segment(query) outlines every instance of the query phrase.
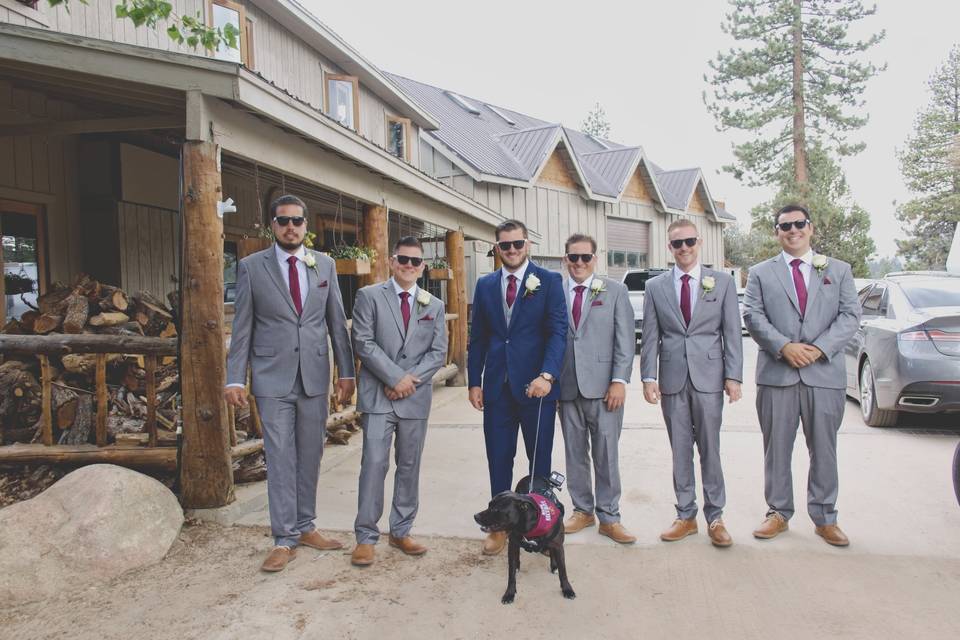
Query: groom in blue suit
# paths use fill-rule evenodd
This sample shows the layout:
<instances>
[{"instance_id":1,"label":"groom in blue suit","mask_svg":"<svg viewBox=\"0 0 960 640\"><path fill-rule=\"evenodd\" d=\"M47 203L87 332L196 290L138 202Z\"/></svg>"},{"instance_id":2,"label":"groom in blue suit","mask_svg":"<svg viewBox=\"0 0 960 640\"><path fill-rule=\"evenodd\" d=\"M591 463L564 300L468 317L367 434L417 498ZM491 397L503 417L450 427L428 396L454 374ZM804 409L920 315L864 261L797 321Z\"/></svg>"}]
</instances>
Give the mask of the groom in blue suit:
<instances>
[{"instance_id":1,"label":"groom in blue suit","mask_svg":"<svg viewBox=\"0 0 960 640\"><path fill-rule=\"evenodd\" d=\"M533 475L545 477L550 475L556 405L560 389L556 379L560 373L566 345L567 321L566 304L561 275L544 269L528 260L530 246L527 229L521 221L507 220L496 227L496 250L502 259L503 267L479 279L474 293L472 323L468 351L468 374L469 398L473 407L484 412L483 424L492 496L512 488L512 476L518 429L522 432L528 460L535 458ZM483 552L488 555L499 554L506 542L506 532L491 532L484 542Z\"/></svg>"}]
</instances>

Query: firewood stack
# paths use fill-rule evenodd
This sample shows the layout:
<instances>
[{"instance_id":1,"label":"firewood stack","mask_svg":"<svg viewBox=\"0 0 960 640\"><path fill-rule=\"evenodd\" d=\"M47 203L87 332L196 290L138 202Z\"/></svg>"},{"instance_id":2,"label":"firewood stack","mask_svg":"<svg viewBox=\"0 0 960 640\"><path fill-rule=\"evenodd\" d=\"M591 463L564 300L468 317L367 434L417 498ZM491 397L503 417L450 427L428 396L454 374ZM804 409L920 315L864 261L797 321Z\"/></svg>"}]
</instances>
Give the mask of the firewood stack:
<instances>
[{"instance_id":1,"label":"firewood stack","mask_svg":"<svg viewBox=\"0 0 960 640\"><path fill-rule=\"evenodd\" d=\"M170 306L149 292L143 291L131 296L118 287L101 283L82 273L69 287L59 282L37 300L37 308L24 313L19 320L12 319L3 328L2 333L28 335L48 335L53 333L125 335L175 338L177 334L176 315ZM59 358L51 357L54 435L59 444L85 444L93 441L96 354L69 354ZM0 444L38 441L41 422L40 363L36 357L8 355L0 367ZM146 439L146 373L143 355L107 354L107 382L109 397L108 433L111 441L137 443ZM180 419L179 378L176 357L164 357L158 363L156 375L158 398L158 444L174 444L177 423Z\"/></svg>"}]
</instances>

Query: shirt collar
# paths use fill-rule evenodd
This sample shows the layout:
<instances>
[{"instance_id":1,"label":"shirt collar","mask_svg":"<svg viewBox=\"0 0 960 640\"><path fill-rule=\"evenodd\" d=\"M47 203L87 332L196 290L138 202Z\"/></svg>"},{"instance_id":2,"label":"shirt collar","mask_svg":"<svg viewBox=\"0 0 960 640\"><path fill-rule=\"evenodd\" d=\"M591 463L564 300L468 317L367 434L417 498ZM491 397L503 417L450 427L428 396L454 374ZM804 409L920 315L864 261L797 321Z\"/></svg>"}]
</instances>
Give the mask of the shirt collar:
<instances>
[{"instance_id":1,"label":"shirt collar","mask_svg":"<svg viewBox=\"0 0 960 640\"><path fill-rule=\"evenodd\" d=\"M701 279L701 265L699 262L687 273L693 281L698 281ZM680 281L685 272L676 265L674 265L674 281Z\"/></svg>"},{"instance_id":2,"label":"shirt collar","mask_svg":"<svg viewBox=\"0 0 960 640\"><path fill-rule=\"evenodd\" d=\"M804 264L808 266L812 264L814 253L811 248L807 253L800 257ZM782 251L781 254L786 265L791 267L791 263L796 257L791 255L786 252L786 251Z\"/></svg>"},{"instance_id":3,"label":"shirt collar","mask_svg":"<svg viewBox=\"0 0 960 640\"><path fill-rule=\"evenodd\" d=\"M392 277L389 279L393 286L395 293L398 297L404 290L395 279ZM412 299L416 299L418 291L418 287L415 282L408 291Z\"/></svg>"},{"instance_id":4,"label":"shirt collar","mask_svg":"<svg viewBox=\"0 0 960 640\"><path fill-rule=\"evenodd\" d=\"M591 274L585 281L581 283L577 283L572 277L568 277L568 290L571 296L575 295L575 288L578 286L585 286L587 290L589 290L595 277L595 274Z\"/></svg>"},{"instance_id":5,"label":"shirt collar","mask_svg":"<svg viewBox=\"0 0 960 640\"><path fill-rule=\"evenodd\" d=\"M275 243L274 245L275 249L275 254L279 262L286 264L288 259L291 255L297 257L299 261L303 260L306 254L303 244L300 246L295 253L291 254L282 249L279 244Z\"/></svg>"},{"instance_id":6,"label":"shirt collar","mask_svg":"<svg viewBox=\"0 0 960 640\"><path fill-rule=\"evenodd\" d=\"M530 265L529 259L524 261L524 262L517 271L511 274L506 268L502 268L502 282L507 283L508 275L512 275L516 276L518 284L523 281L524 276Z\"/></svg>"}]
</instances>

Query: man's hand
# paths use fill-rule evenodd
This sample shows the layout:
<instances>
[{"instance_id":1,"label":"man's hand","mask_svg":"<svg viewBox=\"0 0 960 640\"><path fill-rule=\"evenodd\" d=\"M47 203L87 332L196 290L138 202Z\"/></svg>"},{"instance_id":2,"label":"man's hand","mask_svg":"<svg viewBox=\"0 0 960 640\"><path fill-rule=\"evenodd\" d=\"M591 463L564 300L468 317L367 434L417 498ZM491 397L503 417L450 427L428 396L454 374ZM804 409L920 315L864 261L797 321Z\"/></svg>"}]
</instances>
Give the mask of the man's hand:
<instances>
[{"instance_id":1,"label":"man's hand","mask_svg":"<svg viewBox=\"0 0 960 640\"><path fill-rule=\"evenodd\" d=\"M393 388L400 398L406 398L413 394L416 390L416 385L420 383L421 380L407 372Z\"/></svg>"},{"instance_id":2,"label":"man's hand","mask_svg":"<svg viewBox=\"0 0 960 640\"><path fill-rule=\"evenodd\" d=\"M624 405L625 397L625 384L621 382L611 382L604 397L604 400L606 404L606 409L611 412L617 411Z\"/></svg>"},{"instance_id":3,"label":"man's hand","mask_svg":"<svg viewBox=\"0 0 960 640\"><path fill-rule=\"evenodd\" d=\"M232 406L237 407L246 407L248 404L247 395L248 397L247 391L245 387L227 387L224 391L224 396L227 403Z\"/></svg>"},{"instance_id":4,"label":"man's hand","mask_svg":"<svg viewBox=\"0 0 960 640\"><path fill-rule=\"evenodd\" d=\"M483 393L481 387L470 387L468 391L468 397L471 404L476 410L483 411Z\"/></svg>"},{"instance_id":5,"label":"man's hand","mask_svg":"<svg viewBox=\"0 0 960 640\"><path fill-rule=\"evenodd\" d=\"M401 397L393 388L388 385L384 385L384 392L387 398L391 401L399 400Z\"/></svg>"},{"instance_id":6,"label":"man's hand","mask_svg":"<svg viewBox=\"0 0 960 640\"><path fill-rule=\"evenodd\" d=\"M336 384L338 399L341 404L345 405L349 403L355 391L355 380L351 378L345 379L342 378L337 380Z\"/></svg>"},{"instance_id":7,"label":"man's hand","mask_svg":"<svg viewBox=\"0 0 960 640\"><path fill-rule=\"evenodd\" d=\"M539 376L527 385L526 396L532 398L541 398L547 395L552 388L552 384L542 377Z\"/></svg>"},{"instance_id":8,"label":"man's hand","mask_svg":"<svg viewBox=\"0 0 960 640\"><path fill-rule=\"evenodd\" d=\"M801 343L788 343L781 351L782 358L791 366L798 369L808 366L817 360L822 354L818 348Z\"/></svg>"},{"instance_id":9,"label":"man's hand","mask_svg":"<svg viewBox=\"0 0 960 640\"><path fill-rule=\"evenodd\" d=\"M643 382L643 393L646 401L651 404L657 404L661 396L658 383L655 381L649 381L647 382Z\"/></svg>"},{"instance_id":10,"label":"man's hand","mask_svg":"<svg viewBox=\"0 0 960 640\"><path fill-rule=\"evenodd\" d=\"M732 404L742 398L742 394L741 383L735 380L727 379L724 383L725 392L729 397L728 403Z\"/></svg>"}]
</instances>

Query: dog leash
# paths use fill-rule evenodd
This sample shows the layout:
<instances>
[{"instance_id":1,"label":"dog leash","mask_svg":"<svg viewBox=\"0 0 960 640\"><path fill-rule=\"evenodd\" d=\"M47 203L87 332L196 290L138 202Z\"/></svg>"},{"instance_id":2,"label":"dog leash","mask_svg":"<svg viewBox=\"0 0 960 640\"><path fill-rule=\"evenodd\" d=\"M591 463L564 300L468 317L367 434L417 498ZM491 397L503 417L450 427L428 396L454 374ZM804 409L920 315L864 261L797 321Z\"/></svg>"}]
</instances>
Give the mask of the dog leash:
<instances>
[{"instance_id":1,"label":"dog leash","mask_svg":"<svg viewBox=\"0 0 960 640\"><path fill-rule=\"evenodd\" d=\"M528 495L533 493L534 476L535 464L538 446L539 436L539 429L542 412L543 397L541 395L538 407L538 413L535 436L535 444L533 456L530 462L530 468L528 486Z\"/></svg>"}]
</instances>

